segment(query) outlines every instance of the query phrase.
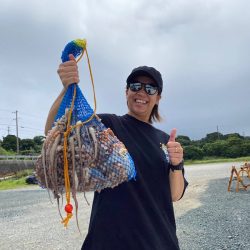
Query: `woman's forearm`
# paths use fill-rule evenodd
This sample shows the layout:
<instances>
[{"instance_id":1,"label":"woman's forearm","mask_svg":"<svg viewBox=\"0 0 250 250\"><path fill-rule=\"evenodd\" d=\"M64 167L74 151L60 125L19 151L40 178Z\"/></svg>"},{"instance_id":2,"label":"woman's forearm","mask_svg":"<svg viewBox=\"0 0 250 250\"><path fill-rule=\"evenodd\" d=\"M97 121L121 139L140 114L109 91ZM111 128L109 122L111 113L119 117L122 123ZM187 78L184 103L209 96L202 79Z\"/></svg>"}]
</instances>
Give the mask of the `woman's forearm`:
<instances>
[{"instance_id":1,"label":"woman's forearm","mask_svg":"<svg viewBox=\"0 0 250 250\"><path fill-rule=\"evenodd\" d=\"M73 55L69 53L69 58L70 60L60 64L58 69L57 72L59 76L64 87L64 88L53 104L49 112L46 123L45 128L45 135L47 135L48 131L52 128L54 120L59 108L62 101L64 95L69 85L73 83L79 83L79 76L77 63Z\"/></svg>"},{"instance_id":2,"label":"woman's forearm","mask_svg":"<svg viewBox=\"0 0 250 250\"><path fill-rule=\"evenodd\" d=\"M182 170L175 170L174 173L171 169L169 174L170 184L172 200L173 202L178 201L181 197L183 193L184 189L184 179L183 175Z\"/></svg>"},{"instance_id":3,"label":"woman's forearm","mask_svg":"<svg viewBox=\"0 0 250 250\"><path fill-rule=\"evenodd\" d=\"M48 131L52 128L55 117L58 111L60 105L62 101L64 95L66 91L66 89L64 88L59 95L52 105L49 112L46 123L45 128L45 135L47 135Z\"/></svg>"}]
</instances>

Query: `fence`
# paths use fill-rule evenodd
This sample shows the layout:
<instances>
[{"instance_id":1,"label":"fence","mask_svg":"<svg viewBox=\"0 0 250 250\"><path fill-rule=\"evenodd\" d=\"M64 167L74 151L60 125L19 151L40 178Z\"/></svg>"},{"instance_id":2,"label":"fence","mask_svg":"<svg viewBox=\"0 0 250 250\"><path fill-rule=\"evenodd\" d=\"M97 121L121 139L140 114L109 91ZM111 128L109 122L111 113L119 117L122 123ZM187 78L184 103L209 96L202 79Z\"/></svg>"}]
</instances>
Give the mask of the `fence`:
<instances>
[{"instance_id":1,"label":"fence","mask_svg":"<svg viewBox=\"0 0 250 250\"><path fill-rule=\"evenodd\" d=\"M0 161L3 160L27 160L25 159L30 160L35 160L39 157L38 156L28 155L0 155Z\"/></svg>"},{"instance_id":2,"label":"fence","mask_svg":"<svg viewBox=\"0 0 250 250\"><path fill-rule=\"evenodd\" d=\"M38 156L17 155L11 155L6 156L0 155L0 175L3 176L23 170L28 169L35 169L35 163L38 157Z\"/></svg>"}]
</instances>

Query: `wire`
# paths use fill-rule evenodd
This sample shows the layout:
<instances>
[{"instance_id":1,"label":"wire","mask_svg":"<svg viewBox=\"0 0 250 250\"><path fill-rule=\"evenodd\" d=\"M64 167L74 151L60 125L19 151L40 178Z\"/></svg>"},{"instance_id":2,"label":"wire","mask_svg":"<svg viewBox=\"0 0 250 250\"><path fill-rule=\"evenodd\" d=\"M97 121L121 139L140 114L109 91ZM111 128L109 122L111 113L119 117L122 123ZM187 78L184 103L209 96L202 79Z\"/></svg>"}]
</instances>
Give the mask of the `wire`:
<instances>
[{"instance_id":1,"label":"wire","mask_svg":"<svg viewBox=\"0 0 250 250\"><path fill-rule=\"evenodd\" d=\"M2 126L10 126L15 127L15 125L5 124L0 124Z\"/></svg>"},{"instance_id":2,"label":"wire","mask_svg":"<svg viewBox=\"0 0 250 250\"><path fill-rule=\"evenodd\" d=\"M36 115L34 114L30 114L20 111L18 111L19 116L22 115L23 116L27 116L31 118L35 119L39 118L42 119L41 116ZM11 113L12 114L16 112L12 110L10 110L4 109L0 109L0 111L7 112ZM18 117L19 119L21 118L19 117Z\"/></svg>"},{"instance_id":3,"label":"wire","mask_svg":"<svg viewBox=\"0 0 250 250\"><path fill-rule=\"evenodd\" d=\"M9 112L14 112L12 110L0 109L0 111Z\"/></svg>"},{"instance_id":4,"label":"wire","mask_svg":"<svg viewBox=\"0 0 250 250\"><path fill-rule=\"evenodd\" d=\"M41 120L41 116L36 115L32 114L28 114L21 111L20 110L19 114L33 118L37 118L35 119L40 118Z\"/></svg>"},{"instance_id":5,"label":"wire","mask_svg":"<svg viewBox=\"0 0 250 250\"><path fill-rule=\"evenodd\" d=\"M25 129L37 131L42 131L43 133L43 130L42 129L38 129L27 127L20 126L21 129Z\"/></svg>"}]
</instances>

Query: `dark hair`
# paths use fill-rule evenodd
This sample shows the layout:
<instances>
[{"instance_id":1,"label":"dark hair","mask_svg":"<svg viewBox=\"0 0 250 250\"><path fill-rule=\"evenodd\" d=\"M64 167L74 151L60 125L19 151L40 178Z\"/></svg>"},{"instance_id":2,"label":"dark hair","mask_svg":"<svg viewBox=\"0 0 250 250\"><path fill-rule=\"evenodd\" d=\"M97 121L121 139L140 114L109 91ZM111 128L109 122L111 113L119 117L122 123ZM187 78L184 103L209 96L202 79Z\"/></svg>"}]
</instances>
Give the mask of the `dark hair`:
<instances>
[{"instance_id":1,"label":"dark hair","mask_svg":"<svg viewBox=\"0 0 250 250\"><path fill-rule=\"evenodd\" d=\"M154 122L152 121L161 122L162 120L162 118L159 113L158 109L158 105L156 103L152 110L149 118L149 123L151 124Z\"/></svg>"}]
</instances>

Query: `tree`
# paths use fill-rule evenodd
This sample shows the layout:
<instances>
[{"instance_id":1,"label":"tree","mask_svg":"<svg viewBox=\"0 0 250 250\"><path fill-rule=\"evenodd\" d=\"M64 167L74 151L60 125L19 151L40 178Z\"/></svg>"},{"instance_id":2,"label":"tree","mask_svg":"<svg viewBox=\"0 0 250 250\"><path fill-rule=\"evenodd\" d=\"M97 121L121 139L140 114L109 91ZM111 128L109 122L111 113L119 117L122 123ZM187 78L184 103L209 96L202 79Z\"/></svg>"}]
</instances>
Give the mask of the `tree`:
<instances>
[{"instance_id":1,"label":"tree","mask_svg":"<svg viewBox=\"0 0 250 250\"><path fill-rule=\"evenodd\" d=\"M35 144L40 146L41 145L43 144L45 137L46 136L35 136L33 139Z\"/></svg>"},{"instance_id":2,"label":"tree","mask_svg":"<svg viewBox=\"0 0 250 250\"><path fill-rule=\"evenodd\" d=\"M14 135L8 135L5 137L3 137L2 147L6 150L15 151L17 150L17 137ZM20 137L19 140L20 142Z\"/></svg>"},{"instance_id":3,"label":"tree","mask_svg":"<svg viewBox=\"0 0 250 250\"><path fill-rule=\"evenodd\" d=\"M233 146L236 145L240 146L243 142L243 140L238 137L232 136L231 137L227 137L229 138L225 141L227 141L229 146Z\"/></svg>"},{"instance_id":4,"label":"tree","mask_svg":"<svg viewBox=\"0 0 250 250\"><path fill-rule=\"evenodd\" d=\"M182 146L186 146L191 144L191 141L189 137L188 136L180 135L178 137L177 135L176 141L180 143Z\"/></svg>"},{"instance_id":5,"label":"tree","mask_svg":"<svg viewBox=\"0 0 250 250\"><path fill-rule=\"evenodd\" d=\"M210 133L206 135L206 137L201 140L203 140L208 143L214 142L219 139L222 139L223 138L223 134L222 134L218 132L212 132L214 133Z\"/></svg>"},{"instance_id":6,"label":"tree","mask_svg":"<svg viewBox=\"0 0 250 250\"><path fill-rule=\"evenodd\" d=\"M243 156L242 153L243 153L243 149L241 145L229 145L226 150L225 152L225 156L230 158L234 158Z\"/></svg>"},{"instance_id":7,"label":"tree","mask_svg":"<svg viewBox=\"0 0 250 250\"><path fill-rule=\"evenodd\" d=\"M250 141L246 141L248 142L244 142L242 145L242 156L250 156Z\"/></svg>"},{"instance_id":8,"label":"tree","mask_svg":"<svg viewBox=\"0 0 250 250\"><path fill-rule=\"evenodd\" d=\"M245 138L238 133L230 133L232 134L228 134L224 135L224 139L227 139L232 137L242 139L243 139Z\"/></svg>"},{"instance_id":9,"label":"tree","mask_svg":"<svg viewBox=\"0 0 250 250\"><path fill-rule=\"evenodd\" d=\"M195 160L202 159L204 154L203 153L202 149L199 148L195 146L191 145L189 146L185 146L184 149L184 159L190 159Z\"/></svg>"},{"instance_id":10,"label":"tree","mask_svg":"<svg viewBox=\"0 0 250 250\"><path fill-rule=\"evenodd\" d=\"M33 139L22 139L20 143L20 150L29 150L34 149L35 144Z\"/></svg>"},{"instance_id":11,"label":"tree","mask_svg":"<svg viewBox=\"0 0 250 250\"><path fill-rule=\"evenodd\" d=\"M219 140L212 143L206 143L202 148L204 152L205 155L207 156L224 157L225 155L226 150L228 147L228 143L226 141L222 140Z\"/></svg>"}]
</instances>

